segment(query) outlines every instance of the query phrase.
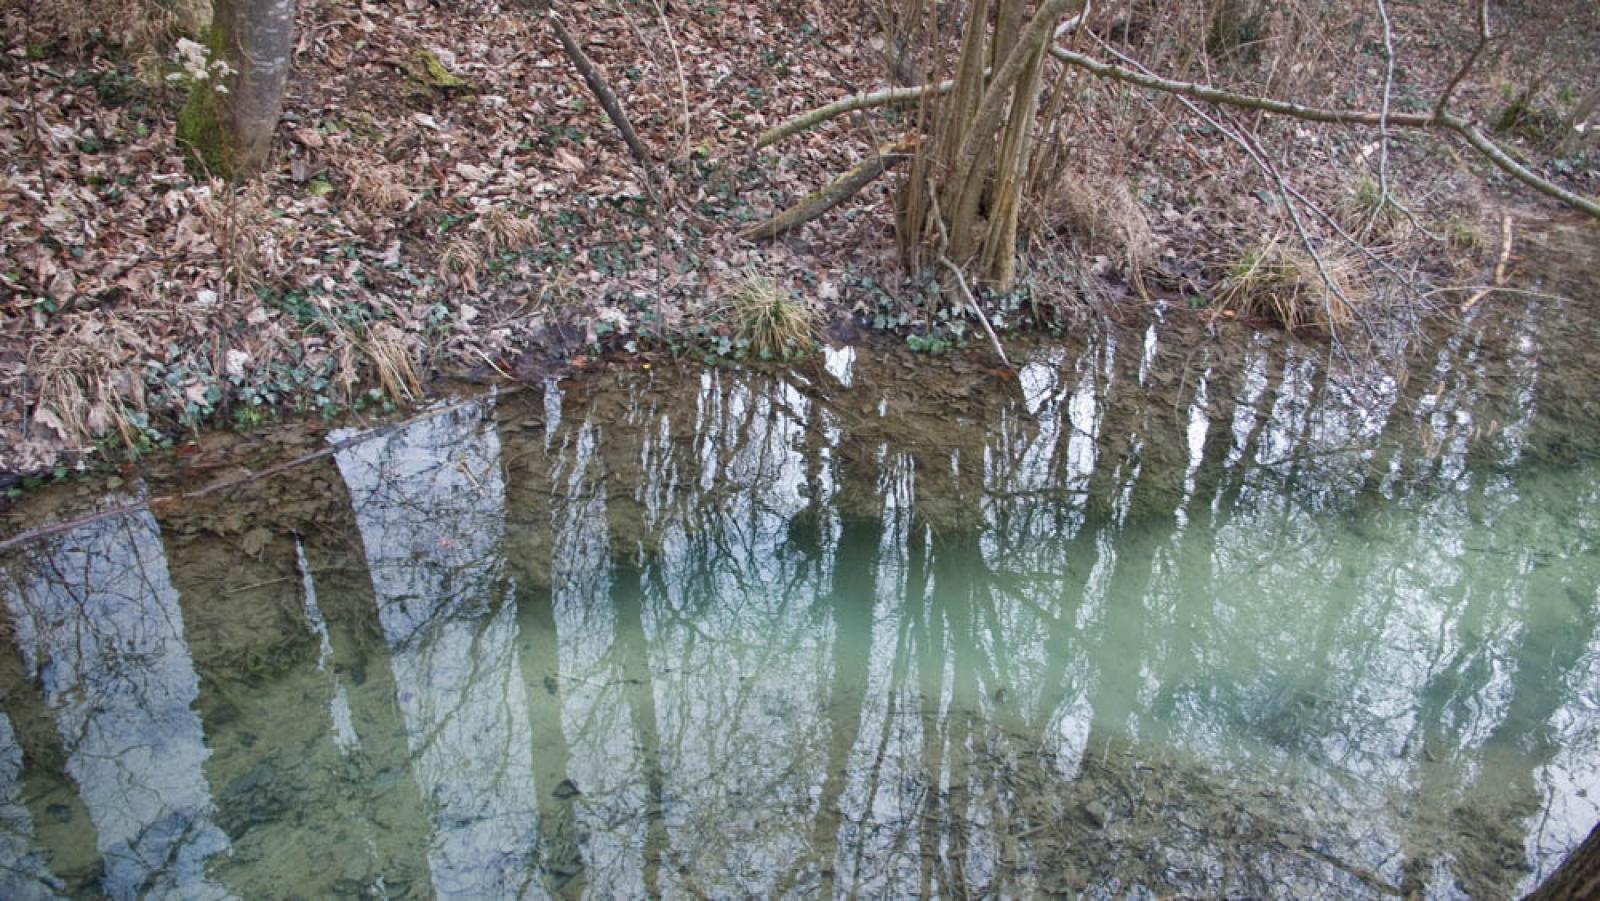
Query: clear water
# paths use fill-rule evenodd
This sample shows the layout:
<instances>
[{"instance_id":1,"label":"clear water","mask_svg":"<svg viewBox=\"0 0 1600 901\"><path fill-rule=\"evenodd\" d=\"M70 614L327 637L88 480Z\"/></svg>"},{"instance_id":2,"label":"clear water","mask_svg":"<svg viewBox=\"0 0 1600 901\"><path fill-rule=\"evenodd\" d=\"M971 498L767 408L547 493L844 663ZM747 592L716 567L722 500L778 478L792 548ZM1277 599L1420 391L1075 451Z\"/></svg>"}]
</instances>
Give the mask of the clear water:
<instances>
[{"instance_id":1,"label":"clear water","mask_svg":"<svg viewBox=\"0 0 1600 901\"><path fill-rule=\"evenodd\" d=\"M1466 325L1403 375L1329 365L1317 352L1257 338L1235 347L1160 328L1032 352L1019 380L1000 379L974 363L842 350L784 377L660 366L466 401L275 476L177 505L155 499L239 471L232 457L124 484L96 503L130 508L13 550L0 573L7 639L0 651L0 896L317 897L1004 895L1338 897L1512 895L1555 867L1600 816L1600 463L1592 454L1594 353L1534 313Z\"/></svg>"}]
</instances>

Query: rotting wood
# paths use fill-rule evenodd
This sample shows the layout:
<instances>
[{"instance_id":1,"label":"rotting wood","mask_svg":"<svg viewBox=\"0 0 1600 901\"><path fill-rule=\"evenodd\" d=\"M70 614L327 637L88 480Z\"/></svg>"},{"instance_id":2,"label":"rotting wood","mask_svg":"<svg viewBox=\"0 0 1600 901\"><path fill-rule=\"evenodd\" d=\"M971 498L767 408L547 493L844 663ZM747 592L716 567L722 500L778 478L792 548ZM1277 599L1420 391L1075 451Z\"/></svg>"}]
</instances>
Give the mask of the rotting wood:
<instances>
[{"instance_id":1,"label":"rotting wood","mask_svg":"<svg viewBox=\"0 0 1600 901\"><path fill-rule=\"evenodd\" d=\"M752 240L771 240L819 216L849 199L892 167L909 158L917 143L913 137L907 136L879 148L875 154L838 176L820 189L809 194L798 203L766 220L742 231L742 237Z\"/></svg>"}]
</instances>

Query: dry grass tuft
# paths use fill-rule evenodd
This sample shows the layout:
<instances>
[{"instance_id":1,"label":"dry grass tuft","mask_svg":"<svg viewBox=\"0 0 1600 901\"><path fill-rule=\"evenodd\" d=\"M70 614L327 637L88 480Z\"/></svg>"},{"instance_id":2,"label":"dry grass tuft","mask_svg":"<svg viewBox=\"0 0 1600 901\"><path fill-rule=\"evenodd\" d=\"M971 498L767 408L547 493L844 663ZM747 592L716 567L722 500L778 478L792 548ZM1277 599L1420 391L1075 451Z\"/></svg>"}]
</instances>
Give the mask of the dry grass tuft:
<instances>
[{"instance_id":1,"label":"dry grass tuft","mask_svg":"<svg viewBox=\"0 0 1600 901\"><path fill-rule=\"evenodd\" d=\"M484 261L479 245L475 242L464 238L457 238L450 241L440 253L438 260L438 271L440 276L447 284L464 287L475 291L478 287L477 277Z\"/></svg>"},{"instance_id":2,"label":"dry grass tuft","mask_svg":"<svg viewBox=\"0 0 1600 901\"><path fill-rule=\"evenodd\" d=\"M813 312L809 305L765 276L748 275L729 296L738 336L748 343L749 349L764 359L787 359L804 354L813 348L814 340Z\"/></svg>"},{"instance_id":3,"label":"dry grass tuft","mask_svg":"<svg viewBox=\"0 0 1600 901\"><path fill-rule=\"evenodd\" d=\"M197 209L219 253L228 283L238 290L248 290L259 285L279 268L279 263L268 189L262 182L255 182L244 188L236 188L215 178Z\"/></svg>"},{"instance_id":4,"label":"dry grass tuft","mask_svg":"<svg viewBox=\"0 0 1600 901\"><path fill-rule=\"evenodd\" d=\"M1220 315L1271 319L1291 331L1314 326L1330 331L1352 324L1358 316L1352 304L1360 291L1359 266L1353 258L1339 253L1321 252L1321 265L1300 245L1276 237L1248 248L1231 267L1218 284L1213 309Z\"/></svg>"},{"instance_id":5,"label":"dry grass tuft","mask_svg":"<svg viewBox=\"0 0 1600 901\"><path fill-rule=\"evenodd\" d=\"M1396 203L1393 197L1386 195L1378 179L1363 173L1351 181L1342 192L1338 209L1339 217L1346 229L1360 241L1379 240L1391 243L1399 243L1411 237L1414 232L1413 222Z\"/></svg>"},{"instance_id":6,"label":"dry grass tuft","mask_svg":"<svg viewBox=\"0 0 1600 901\"><path fill-rule=\"evenodd\" d=\"M43 34L62 41L75 52L96 41L107 41L131 51L143 50L165 46L181 34L198 32L210 19L209 2L200 3L193 0L170 4L149 0L40 0L34 8L31 25Z\"/></svg>"},{"instance_id":7,"label":"dry grass tuft","mask_svg":"<svg viewBox=\"0 0 1600 901\"><path fill-rule=\"evenodd\" d=\"M1152 229L1139 204L1125 184L1105 181L1083 173L1072 172L1059 179L1047 205L1051 220L1048 224L1055 232L1067 236L1075 250L1087 257L1103 257L1112 262L1130 284L1141 285L1143 274L1153 261L1157 244Z\"/></svg>"},{"instance_id":8,"label":"dry grass tuft","mask_svg":"<svg viewBox=\"0 0 1600 901\"><path fill-rule=\"evenodd\" d=\"M535 223L521 217L502 207L491 207L479 218L480 227L488 237L493 248L498 251L525 249L533 244L537 234Z\"/></svg>"},{"instance_id":9,"label":"dry grass tuft","mask_svg":"<svg viewBox=\"0 0 1600 901\"><path fill-rule=\"evenodd\" d=\"M389 398L397 402L411 403L423 396L421 382L413 363L413 339L393 323L382 322L374 325L356 340L357 345L372 364L380 385Z\"/></svg>"},{"instance_id":10,"label":"dry grass tuft","mask_svg":"<svg viewBox=\"0 0 1600 901\"><path fill-rule=\"evenodd\" d=\"M416 202L416 194L406 183L403 172L396 166L356 160L346 164L342 168L350 182L352 194L368 213L380 215L392 215L409 209Z\"/></svg>"},{"instance_id":11,"label":"dry grass tuft","mask_svg":"<svg viewBox=\"0 0 1600 901\"><path fill-rule=\"evenodd\" d=\"M144 382L133 361L155 349L124 321L83 318L75 320L60 338L40 348L37 356L28 363L36 382L37 399L32 417L34 425L54 432L67 447L84 450L101 436L116 432L127 447L135 447L144 434L139 422L145 409Z\"/></svg>"}]
</instances>

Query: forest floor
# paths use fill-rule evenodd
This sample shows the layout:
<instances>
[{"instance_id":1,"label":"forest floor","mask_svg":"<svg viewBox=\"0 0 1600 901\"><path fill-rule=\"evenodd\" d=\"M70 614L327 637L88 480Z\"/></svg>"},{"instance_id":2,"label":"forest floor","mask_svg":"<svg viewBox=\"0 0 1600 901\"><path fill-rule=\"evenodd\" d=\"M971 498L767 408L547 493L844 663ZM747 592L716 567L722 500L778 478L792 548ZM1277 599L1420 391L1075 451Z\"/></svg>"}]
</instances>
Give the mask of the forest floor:
<instances>
[{"instance_id":1,"label":"forest floor","mask_svg":"<svg viewBox=\"0 0 1600 901\"><path fill-rule=\"evenodd\" d=\"M286 106L270 171L239 188L194 173L173 132L183 97L170 35L130 26L141 0L0 4L8 44L0 67L0 409L0 489L97 459L120 459L183 443L206 426L256 427L285 412L337 415L413 404L447 379L529 379L606 360L632 366L669 353L736 359L749 353L734 310L752 279L793 293L825 324L843 324L936 351L969 342L975 330L944 307L935 280L904 275L895 243L892 173L832 212L770 243L750 242L739 232L825 183L913 124L916 109L856 113L757 152L754 137L787 117L846 95L891 85L904 66L883 37L890 4L708 0L590 3L567 21L617 93L656 163L646 172L629 154L541 16L518 4L303 0ZM1064 329L1091 316L1139 317L1157 301L1233 329L1269 324L1213 305L1219 284L1262 247L1305 238L1373 279L1351 281L1377 304L1428 296L1459 305L1516 257L1501 252L1507 209L1521 216L1565 216L1447 136L1313 125L1213 110L1208 124L1172 98L1062 69L1047 76L1073 91L1067 114L1040 135L1055 187L1025 214L1032 229L1018 291L984 298L997 329ZM1384 10L1392 21L1392 110L1425 112L1477 41L1470 3L1443 16L1430 0L1327 4L1314 29L1283 19L1224 68L1136 0L1099 7L1076 45L1102 60L1114 47L1165 73L1328 106L1378 110L1386 78ZM1600 13L1589 3L1496 12L1502 33L1457 92L1451 108L1489 125L1525 90L1527 111L1497 136L1524 164L1582 194L1600 194L1600 153L1580 145L1561 156L1558 124L1597 77ZM465 85L430 85L426 61L438 61ZM1298 227L1283 199L1285 185L1305 198ZM1238 135L1263 148L1265 167L1239 148Z\"/></svg>"}]
</instances>

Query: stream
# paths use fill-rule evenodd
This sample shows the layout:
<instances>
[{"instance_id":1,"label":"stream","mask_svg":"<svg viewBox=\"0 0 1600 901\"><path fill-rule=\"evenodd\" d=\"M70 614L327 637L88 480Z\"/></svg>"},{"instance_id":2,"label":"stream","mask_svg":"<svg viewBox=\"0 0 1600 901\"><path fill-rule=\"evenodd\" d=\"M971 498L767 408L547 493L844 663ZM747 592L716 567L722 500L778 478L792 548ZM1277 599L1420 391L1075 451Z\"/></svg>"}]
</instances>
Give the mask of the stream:
<instances>
[{"instance_id":1,"label":"stream","mask_svg":"<svg viewBox=\"0 0 1600 901\"><path fill-rule=\"evenodd\" d=\"M1402 370L1340 362L1326 347L1172 322L1016 350L1020 376L1002 378L976 354L942 358L837 346L781 375L657 362L457 399L403 425L285 431L262 449L154 467L103 486L43 492L23 506L33 524L122 507L0 555L0 896L16 898L988 896L1512 898L1552 871L1600 817L1600 350L1585 311L1546 300L1476 308ZM337 452L179 505L152 500L319 448Z\"/></svg>"}]
</instances>

